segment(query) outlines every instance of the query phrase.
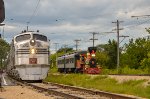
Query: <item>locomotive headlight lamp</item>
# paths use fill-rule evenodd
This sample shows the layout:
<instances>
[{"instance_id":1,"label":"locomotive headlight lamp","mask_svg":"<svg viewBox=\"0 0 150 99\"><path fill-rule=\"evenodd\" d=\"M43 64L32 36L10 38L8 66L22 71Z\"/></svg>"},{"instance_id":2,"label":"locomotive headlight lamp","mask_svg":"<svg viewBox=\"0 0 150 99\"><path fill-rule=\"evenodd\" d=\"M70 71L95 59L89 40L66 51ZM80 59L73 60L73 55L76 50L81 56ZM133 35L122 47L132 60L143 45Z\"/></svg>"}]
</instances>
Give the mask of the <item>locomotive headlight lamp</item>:
<instances>
[{"instance_id":1,"label":"locomotive headlight lamp","mask_svg":"<svg viewBox=\"0 0 150 99\"><path fill-rule=\"evenodd\" d=\"M33 43L36 41L32 40L30 41Z\"/></svg>"},{"instance_id":2,"label":"locomotive headlight lamp","mask_svg":"<svg viewBox=\"0 0 150 99\"><path fill-rule=\"evenodd\" d=\"M30 51L31 54L35 54L36 53L36 49L35 48L31 48Z\"/></svg>"},{"instance_id":3,"label":"locomotive headlight lamp","mask_svg":"<svg viewBox=\"0 0 150 99\"><path fill-rule=\"evenodd\" d=\"M95 57L95 54L90 55L93 57Z\"/></svg>"},{"instance_id":4,"label":"locomotive headlight lamp","mask_svg":"<svg viewBox=\"0 0 150 99\"><path fill-rule=\"evenodd\" d=\"M33 46L36 44L35 40L33 39L31 40L30 41L30 45Z\"/></svg>"}]
</instances>

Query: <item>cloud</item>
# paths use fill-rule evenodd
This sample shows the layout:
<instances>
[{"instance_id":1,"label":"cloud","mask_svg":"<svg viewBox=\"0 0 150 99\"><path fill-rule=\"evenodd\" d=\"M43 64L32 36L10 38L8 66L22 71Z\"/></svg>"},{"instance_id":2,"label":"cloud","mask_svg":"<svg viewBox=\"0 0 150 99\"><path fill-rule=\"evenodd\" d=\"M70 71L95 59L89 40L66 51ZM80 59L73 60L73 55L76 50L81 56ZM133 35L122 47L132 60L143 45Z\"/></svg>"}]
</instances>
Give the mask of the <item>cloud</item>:
<instances>
[{"instance_id":1,"label":"cloud","mask_svg":"<svg viewBox=\"0 0 150 99\"><path fill-rule=\"evenodd\" d=\"M145 27L148 27L149 23L148 18L145 18L141 17L137 20L136 18L131 18L131 16L145 15L149 14L150 6L149 8L150 0L95 0L40 0L40 2L37 8L38 9L35 9L37 5L38 1L39 0L5 0L6 17L5 22L6 23L8 27L5 27L5 35L11 37L12 37L23 30L26 29L27 23L28 21L29 23L29 29L32 30L39 30L46 35L54 42L58 42L63 44L69 42L74 43L74 39L84 39L88 40L91 38L91 34L88 32L107 32L112 31L112 29L116 28L116 24L112 24L112 21L120 20L125 22L121 23L120 22L120 27L124 27L124 30L120 32L120 34L129 35L133 38L136 32L136 37L141 37L141 33L145 35L146 33L144 30ZM96 44L102 43L106 43L109 39L116 39L116 35L114 34L110 34L103 36L99 35L97 36L99 40L95 42L97 43ZM86 47L84 45L89 46L91 45L91 42L87 42L81 41L80 43L82 47ZM144 23L141 23L145 21L148 21ZM51 33L55 33L56 34L51 34ZM12 19L14 20L9 20Z\"/></svg>"}]
</instances>

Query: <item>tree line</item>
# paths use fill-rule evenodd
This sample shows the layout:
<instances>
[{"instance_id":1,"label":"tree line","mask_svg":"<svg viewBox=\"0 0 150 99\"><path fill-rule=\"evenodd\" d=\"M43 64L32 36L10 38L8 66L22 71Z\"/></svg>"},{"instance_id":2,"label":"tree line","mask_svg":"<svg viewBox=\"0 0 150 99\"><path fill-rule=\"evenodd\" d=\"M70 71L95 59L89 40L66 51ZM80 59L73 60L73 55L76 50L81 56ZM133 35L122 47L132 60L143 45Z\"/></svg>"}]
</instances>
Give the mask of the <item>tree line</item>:
<instances>
[{"instance_id":1,"label":"tree line","mask_svg":"<svg viewBox=\"0 0 150 99\"><path fill-rule=\"evenodd\" d=\"M134 40L135 39L130 39L128 44L124 44L124 47L119 48L120 58L120 67L123 68L127 67L131 69L146 69L150 74L150 38L148 37L146 38L138 38ZM96 54L98 64L100 64L103 68L112 69L116 69L117 67L117 42L114 40L109 40L107 44L103 44L97 45L98 50Z\"/></svg>"},{"instance_id":2,"label":"tree line","mask_svg":"<svg viewBox=\"0 0 150 99\"><path fill-rule=\"evenodd\" d=\"M5 63L10 49L10 47L9 43L4 40L0 38L0 68L1 68L5 67Z\"/></svg>"},{"instance_id":3,"label":"tree line","mask_svg":"<svg viewBox=\"0 0 150 99\"><path fill-rule=\"evenodd\" d=\"M124 46L119 48L121 49L119 51L120 53L120 68L127 68L125 67L132 69L136 69L147 70L150 74L150 37L146 37L148 38L138 38L134 40L135 39L131 39L130 38L129 43L124 44ZM97 62L103 69L116 69L117 67L117 42L114 40L110 40L105 44L100 44L96 46L97 48L96 56ZM10 45L5 41L6 40L0 39L0 67L2 67L5 65L5 61L7 58L10 49ZM60 48L57 52L57 56L59 56L65 53L74 51L73 48ZM50 56L51 59L51 63L53 63L53 66L56 66L56 53Z\"/></svg>"},{"instance_id":4,"label":"tree line","mask_svg":"<svg viewBox=\"0 0 150 99\"><path fill-rule=\"evenodd\" d=\"M135 39L131 39L130 38L129 43L124 44L124 46L119 48L120 58L120 67L121 69L126 68L135 69L148 70L146 71L150 73L150 38L148 37L146 38L138 38L134 40ZM116 69L117 67L117 41L113 40L109 40L106 44L100 44L96 46L97 48L96 56L97 62L103 69ZM60 48L57 52L58 56L64 54L65 50L67 52L74 50L71 48ZM51 55L51 61L55 67L56 59L56 54L52 54L54 55Z\"/></svg>"}]
</instances>

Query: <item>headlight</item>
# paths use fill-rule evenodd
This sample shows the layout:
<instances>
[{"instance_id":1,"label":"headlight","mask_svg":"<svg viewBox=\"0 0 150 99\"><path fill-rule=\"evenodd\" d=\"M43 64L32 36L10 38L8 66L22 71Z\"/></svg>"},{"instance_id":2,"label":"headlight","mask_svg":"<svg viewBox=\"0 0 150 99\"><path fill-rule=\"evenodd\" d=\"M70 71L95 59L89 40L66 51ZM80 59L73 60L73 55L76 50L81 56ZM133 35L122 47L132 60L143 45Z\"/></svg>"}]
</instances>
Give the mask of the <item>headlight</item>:
<instances>
[{"instance_id":1,"label":"headlight","mask_svg":"<svg viewBox=\"0 0 150 99\"><path fill-rule=\"evenodd\" d=\"M35 40L33 39L31 40L30 41L30 45L33 46L36 44Z\"/></svg>"},{"instance_id":2,"label":"headlight","mask_svg":"<svg viewBox=\"0 0 150 99\"><path fill-rule=\"evenodd\" d=\"M31 54L35 54L36 53L36 49L35 48L31 48L30 51Z\"/></svg>"},{"instance_id":3,"label":"headlight","mask_svg":"<svg viewBox=\"0 0 150 99\"><path fill-rule=\"evenodd\" d=\"M90 55L93 57L95 57L95 54Z\"/></svg>"}]
</instances>

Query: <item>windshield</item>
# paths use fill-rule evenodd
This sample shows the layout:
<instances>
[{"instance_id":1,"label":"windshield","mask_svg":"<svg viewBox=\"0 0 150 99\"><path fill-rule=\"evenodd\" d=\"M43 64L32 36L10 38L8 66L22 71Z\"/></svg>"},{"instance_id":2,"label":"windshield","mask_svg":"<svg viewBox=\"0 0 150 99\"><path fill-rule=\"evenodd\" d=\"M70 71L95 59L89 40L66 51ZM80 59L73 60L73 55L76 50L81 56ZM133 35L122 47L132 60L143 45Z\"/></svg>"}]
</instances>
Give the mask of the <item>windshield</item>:
<instances>
[{"instance_id":1,"label":"windshield","mask_svg":"<svg viewBox=\"0 0 150 99\"><path fill-rule=\"evenodd\" d=\"M43 35L37 34L33 34L33 39L45 41L47 41L47 37Z\"/></svg>"},{"instance_id":2,"label":"windshield","mask_svg":"<svg viewBox=\"0 0 150 99\"><path fill-rule=\"evenodd\" d=\"M16 42L20 42L25 40L29 40L31 37L31 35L29 34L23 34L25 35L21 35L17 36L15 40Z\"/></svg>"}]
</instances>

